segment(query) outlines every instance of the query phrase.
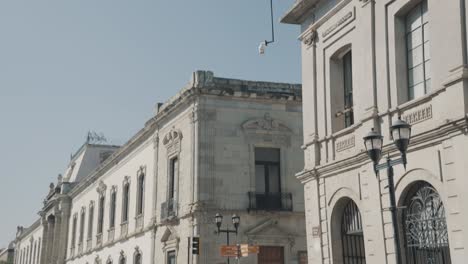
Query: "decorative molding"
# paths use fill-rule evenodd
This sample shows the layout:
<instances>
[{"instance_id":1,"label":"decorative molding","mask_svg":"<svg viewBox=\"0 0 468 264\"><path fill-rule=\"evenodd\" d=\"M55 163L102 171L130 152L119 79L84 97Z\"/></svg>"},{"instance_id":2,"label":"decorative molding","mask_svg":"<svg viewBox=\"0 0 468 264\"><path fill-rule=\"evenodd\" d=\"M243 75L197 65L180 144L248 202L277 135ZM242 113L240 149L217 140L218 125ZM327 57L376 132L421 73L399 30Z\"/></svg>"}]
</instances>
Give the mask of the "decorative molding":
<instances>
[{"instance_id":1,"label":"decorative molding","mask_svg":"<svg viewBox=\"0 0 468 264\"><path fill-rule=\"evenodd\" d=\"M301 37L301 41L306 45L309 47L316 42L317 38L318 35L316 30L309 30L305 35Z\"/></svg>"},{"instance_id":2,"label":"decorative molding","mask_svg":"<svg viewBox=\"0 0 468 264\"><path fill-rule=\"evenodd\" d=\"M96 189L100 196L101 194L101 196L105 195L105 190L106 192L107 187L102 180L101 180L98 185L97 189Z\"/></svg>"},{"instance_id":3,"label":"decorative molding","mask_svg":"<svg viewBox=\"0 0 468 264\"><path fill-rule=\"evenodd\" d=\"M321 35L325 40L328 36L334 35L333 34L336 30L337 31L342 28L350 22L354 20L355 18L355 10L353 7L353 10L348 12L336 22L325 30L323 32Z\"/></svg>"},{"instance_id":4,"label":"decorative molding","mask_svg":"<svg viewBox=\"0 0 468 264\"><path fill-rule=\"evenodd\" d=\"M343 138L344 139L337 140L335 144L335 148L336 152L340 152L351 148L355 147L355 135L351 135L351 136Z\"/></svg>"},{"instance_id":5,"label":"decorative molding","mask_svg":"<svg viewBox=\"0 0 468 264\"><path fill-rule=\"evenodd\" d=\"M276 120L271 117L269 113L265 113L264 117L250 120L242 124L242 128L246 131L265 131L270 132L274 131L279 132L285 132L289 133L293 131L287 126L280 121Z\"/></svg>"},{"instance_id":6,"label":"decorative molding","mask_svg":"<svg viewBox=\"0 0 468 264\"><path fill-rule=\"evenodd\" d=\"M401 119L411 125L413 125L430 119L433 117L432 104L429 104L424 106L410 112L402 115Z\"/></svg>"}]
</instances>

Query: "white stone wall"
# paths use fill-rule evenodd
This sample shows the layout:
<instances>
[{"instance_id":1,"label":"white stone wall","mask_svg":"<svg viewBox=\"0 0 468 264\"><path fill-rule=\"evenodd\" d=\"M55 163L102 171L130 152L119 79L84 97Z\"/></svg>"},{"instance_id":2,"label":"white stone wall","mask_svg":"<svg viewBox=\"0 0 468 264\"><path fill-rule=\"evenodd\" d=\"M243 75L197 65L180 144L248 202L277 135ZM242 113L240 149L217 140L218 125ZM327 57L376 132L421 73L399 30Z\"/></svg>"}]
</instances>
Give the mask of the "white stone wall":
<instances>
[{"instance_id":1,"label":"white stone wall","mask_svg":"<svg viewBox=\"0 0 468 264\"><path fill-rule=\"evenodd\" d=\"M23 236L20 240L16 242L15 247L15 251L14 264L34 264L39 263L40 256L42 247L42 241L43 229L41 225L33 225L30 229L26 231L27 234Z\"/></svg>"},{"instance_id":2,"label":"white stone wall","mask_svg":"<svg viewBox=\"0 0 468 264\"><path fill-rule=\"evenodd\" d=\"M338 243L332 236L334 226L333 213L341 198L351 198L357 205L362 215L367 263L395 263L395 256L392 223L389 210L387 176L385 171L380 172L381 182L377 180L364 149L362 138L374 127L385 137L384 154L396 159L399 155L390 138L389 128L399 115L413 126L412 140L408 152L408 164L406 170L400 165L395 167L396 198L399 205L403 206L407 191L415 182L422 181L429 183L437 190L445 207L452 263L464 263L468 245L465 238L468 231L466 214L468 197L463 189L467 182L463 176L467 170L466 160L467 102L466 64L467 60L466 29L461 27L465 23L466 1L442 1L428 0L428 9L432 91L422 97L408 102L404 24L404 17L408 10L420 1L410 0L385 0L379 1L345 0L331 4L319 0L316 9L304 18L299 16L311 10L302 10L298 4L285 18L285 22L301 24L304 117L305 170L297 175L305 186L307 235L309 263L342 263L336 255ZM334 78L341 78L333 68L334 57L350 47L353 52L353 95L355 125L345 129L334 129L336 120L333 100L341 95L334 86Z\"/></svg>"},{"instance_id":3,"label":"white stone wall","mask_svg":"<svg viewBox=\"0 0 468 264\"><path fill-rule=\"evenodd\" d=\"M80 192L73 199L68 233L67 263L92 263L98 256L104 263L109 257L116 262L120 256L120 252L132 258L137 245L143 256L143 263L148 263L151 255L151 233L153 205L154 157L154 146L152 138L148 137L132 151L95 181ZM142 170L145 174L145 186L144 203L143 226L137 226L136 210L137 198L137 177ZM97 235L99 208L99 194L97 189L104 186L105 201L104 222L101 245L98 245L98 239ZM122 223L123 189L124 181L130 182L129 217L127 224ZM115 224L115 230L110 229L110 198L114 187L117 193ZM80 216L82 208L85 208L84 243L79 251ZM94 205L93 233L92 240L88 242L89 214L89 208L92 201ZM72 251L72 242L73 218L76 214L78 216L75 247Z\"/></svg>"}]
</instances>

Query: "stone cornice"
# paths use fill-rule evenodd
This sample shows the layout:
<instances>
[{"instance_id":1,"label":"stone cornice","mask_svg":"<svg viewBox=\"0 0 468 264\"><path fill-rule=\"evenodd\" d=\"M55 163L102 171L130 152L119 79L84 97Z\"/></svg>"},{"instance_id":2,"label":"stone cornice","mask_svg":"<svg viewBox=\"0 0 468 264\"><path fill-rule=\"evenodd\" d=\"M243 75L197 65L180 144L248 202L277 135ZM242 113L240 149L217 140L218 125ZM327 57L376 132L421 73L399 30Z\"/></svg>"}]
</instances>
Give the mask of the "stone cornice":
<instances>
[{"instance_id":1,"label":"stone cornice","mask_svg":"<svg viewBox=\"0 0 468 264\"><path fill-rule=\"evenodd\" d=\"M294 4L286 13L281 19L282 24L283 23L290 24L301 24L305 15L318 4L321 0L296 0Z\"/></svg>"},{"instance_id":2,"label":"stone cornice","mask_svg":"<svg viewBox=\"0 0 468 264\"><path fill-rule=\"evenodd\" d=\"M92 184L111 168L135 149L143 142L153 135L158 127L174 112L192 102L197 96L204 95L212 95L236 98L236 97L243 98L247 97L259 100L267 98L269 100L282 100L286 99L299 102L302 100L301 84L296 84L252 81L214 77L213 72L207 71L195 71L190 82L190 83L178 93L161 106L155 116L145 123L145 127L142 129L118 150L113 153L107 160L92 173L76 185L72 189L69 193L70 197L75 197L88 186Z\"/></svg>"},{"instance_id":3,"label":"stone cornice","mask_svg":"<svg viewBox=\"0 0 468 264\"><path fill-rule=\"evenodd\" d=\"M358 168L371 163L371 162L364 150L362 150L351 157L334 161L327 164L309 169L305 169L295 175L297 179L304 183L316 178L323 178L332 176L347 171ZM438 127L411 137L411 143L408 150L409 153L427 147L427 146L439 144L443 141L455 135L464 134L468 134L468 117L448 122ZM399 156L399 152L396 148L393 143L390 142L384 146L382 152L391 156L389 157L394 157Z\"/></svg>"}]
</instances>

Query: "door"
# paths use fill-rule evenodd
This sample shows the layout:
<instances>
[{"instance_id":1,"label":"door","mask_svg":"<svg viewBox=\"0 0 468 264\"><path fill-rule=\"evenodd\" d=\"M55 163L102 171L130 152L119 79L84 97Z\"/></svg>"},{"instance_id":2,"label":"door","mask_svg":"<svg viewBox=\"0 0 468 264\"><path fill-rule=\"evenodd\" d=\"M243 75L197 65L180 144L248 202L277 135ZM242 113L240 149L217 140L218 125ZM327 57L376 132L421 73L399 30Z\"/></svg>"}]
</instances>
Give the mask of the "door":
<instances>
[{"instance_id":1,"label":"door","mask_svg":"<svg viewBox=\"0 0 468 264\"><path fill-rule=\"evenodd\" d=\"M273 246L260 246L260 251L258 255L258 264L284 264L284 251L283 247Z\"/></svg>"}]
</instances>

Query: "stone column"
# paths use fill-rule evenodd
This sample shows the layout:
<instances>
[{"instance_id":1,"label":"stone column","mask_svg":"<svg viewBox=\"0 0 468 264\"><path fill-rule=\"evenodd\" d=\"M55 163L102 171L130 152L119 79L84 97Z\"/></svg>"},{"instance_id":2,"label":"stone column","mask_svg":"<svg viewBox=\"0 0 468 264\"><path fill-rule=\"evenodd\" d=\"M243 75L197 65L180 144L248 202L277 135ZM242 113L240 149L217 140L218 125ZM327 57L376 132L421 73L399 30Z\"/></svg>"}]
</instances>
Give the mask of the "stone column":
<instances>
[{"instance_id":1,"label":"stone column","mask_svg":"<svg viewBox=\"0 0 468 264\"><path fill-rule=\"evenodd\" d=\"M53 263L53 264L57 263L59 251L62 242L60 238L61 232L62 217L60 215L56 215L55 223L54 227L53 240L53 244L50 254L51 252L51 264Z\"/></svg>"},{"instance_id":2,"label":"stone column","mask_svg":"<svg viewBox=\"0 0 468 264\"><path fill-rule=\"evenodd\" d=\"M39 263L37 264L41 264L46 263L46 259L45 257L47 253L47 248L48 242L47 244L48 232L48 224L46 220L44 219L42 219L43 232L42 235L41 239L42 239L40 250L40 254Z\"/></svg>"},{"instance_id":3,"label":"stone column","mask_svg":"<svg viewBox=\"0 0 468 264\"><path fill-rule=\"evenodd\" d=\"M46 237L47 241L45 248L45 253L43 257L44 261L40 264L52 264L52 254L54 241L55 225L55 218L56 217L52 216L47 219L47 229L48 229Z\"/></svg>"}]
</instances>

